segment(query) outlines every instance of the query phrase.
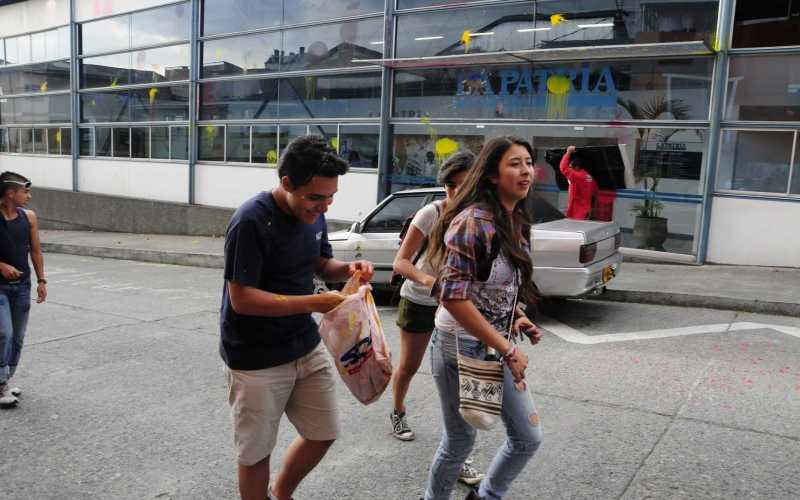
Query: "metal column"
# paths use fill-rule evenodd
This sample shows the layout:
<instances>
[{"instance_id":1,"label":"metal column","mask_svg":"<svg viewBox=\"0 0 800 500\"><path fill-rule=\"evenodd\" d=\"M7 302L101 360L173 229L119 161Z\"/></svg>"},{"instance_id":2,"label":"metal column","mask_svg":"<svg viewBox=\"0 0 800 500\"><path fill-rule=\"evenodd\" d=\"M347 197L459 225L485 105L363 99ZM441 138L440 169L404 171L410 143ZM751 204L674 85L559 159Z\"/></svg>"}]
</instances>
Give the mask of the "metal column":
<instances>
[{"instance_id":1,"label":"metal column","mask_svg":"<svg viewBox=\"0 0 800 500\"><path fill-rule=\"evenodd\" d=\"M390 188L390 179L392 156L392 149L390 123L391 104L393 87L392 83L393 73L392 69L384 67L382 71L381 88L381 114L379 132L378 184L378 195L376 203L388 195ZM393 53L394 31L394 0L386 0L384 14L384 26L383 43L384 57L390 57Z\"/></svg>"},{"instance_id":2,"label":"metal column","mask_svg":"<svg viewBox=\"0 0 800 500\"><path fill-rule=\"evenodd\" d=\"M201 17L200 0L191 0L191 9L190 60L189 77L190 81L189 96L189 121L187 133L188 149L188 183L188 204L195 204L195 166L197 158L198 135L197 128L199 97L198 86L200 62L199 57L199 37Z\"/></svg>"},{"instance_id":3,"label":"metal column","mask_svg":"<svg viewBox=\"0 0 800 500\"><path fill-rule=\"evenodd\" d=\"M707 255L710 223L721 139L721 123L725 107L724 101L726 96L729 58L728 51L731 44L731 33L733 24L735 0L721 0L719 4L719 12L716 37L714 43L717 54L715 61L710 110L710 126L702 210L700 220L699 242L696 262L704 265Z\"/></svg>"},{"instance_id":4,"label":"metal column","mask_svg":"<svg viewBox=\"0 0 800 500\"><path fill-rule=\"evenodd\" d=\"M75 18L75 0L70 0L70 110L71 136L70 140L71 146L72 178L72 190L75 192L79 191L78 174L78 163L80 142L79 139L79 95L78 93L80 76L80 68L78 56L79 38L79 32L78 25Z\"/></svg>"}]
</instances>

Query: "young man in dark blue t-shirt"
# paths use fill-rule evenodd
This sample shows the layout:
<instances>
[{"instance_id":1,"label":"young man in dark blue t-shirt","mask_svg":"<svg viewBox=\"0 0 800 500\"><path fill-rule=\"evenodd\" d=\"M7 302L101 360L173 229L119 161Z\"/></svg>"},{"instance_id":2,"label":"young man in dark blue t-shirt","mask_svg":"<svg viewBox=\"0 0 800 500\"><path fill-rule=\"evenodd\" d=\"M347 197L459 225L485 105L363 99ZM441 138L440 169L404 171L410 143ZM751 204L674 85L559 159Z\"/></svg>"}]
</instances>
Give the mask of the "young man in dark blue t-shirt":
<instances>
[{"instance_id":1,"label":"young man in dark blue t-shirt","mask_svg":"<svg viewBox=\"0 0 800 500\"><path fill-rule=\"evenodd\" d=\"M279 185L270 192L262 192L244 203L233 216L226 232L224 286L222 299L220 352L224 361L238 460L239 491L243 500L289 499L301 481L320 461L338 435L339 426L334 383L334 371L322 344L312 312L329 312L345 298L338 291L314 295L313 275L318 273L327 281L342 281L359 269L364 280L372 279L373 265L367 261L343 262L333 259L324 216L338 188L338 177L347 173L348 165L320 137L304 136L291 142L282 156L278 167ZM285 452L281 469L273 485L269 487L269 459L275 445L280 418L285 413L300 434Z\"/></svg>"}]
</instances>

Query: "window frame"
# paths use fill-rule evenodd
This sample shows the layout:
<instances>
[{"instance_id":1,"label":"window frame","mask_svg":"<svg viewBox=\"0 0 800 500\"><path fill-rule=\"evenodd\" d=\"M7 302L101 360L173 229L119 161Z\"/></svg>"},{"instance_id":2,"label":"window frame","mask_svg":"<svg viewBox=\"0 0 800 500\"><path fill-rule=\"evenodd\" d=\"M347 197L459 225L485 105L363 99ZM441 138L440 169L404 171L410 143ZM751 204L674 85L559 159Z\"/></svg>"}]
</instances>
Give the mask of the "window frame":
<instances>
[{"instance_id":1,"label":"window frame","mask_svg":"<svg viewBox=\"0 0 800 500\"><path fill-rule=\"evenodd\" d=\"M717 162L721 161L723 154L723 137L728 132L769 132L786 133L788 132L793 134L792 147L790 151L789 166L786 188L785 193L760 191L725 189L719 187L720 177L718 169L713 188L714 195L716 195L765 198L778 199L800 199L800 193L791 193L792 184L795 172L800 166L800 158L798 158L798 137L800 134L800 126L793 128L787 128L783 127L779 128L759 128L731 125L724 125L719 129L720 138L717 153Z\"/></svg>"}]
</instances>

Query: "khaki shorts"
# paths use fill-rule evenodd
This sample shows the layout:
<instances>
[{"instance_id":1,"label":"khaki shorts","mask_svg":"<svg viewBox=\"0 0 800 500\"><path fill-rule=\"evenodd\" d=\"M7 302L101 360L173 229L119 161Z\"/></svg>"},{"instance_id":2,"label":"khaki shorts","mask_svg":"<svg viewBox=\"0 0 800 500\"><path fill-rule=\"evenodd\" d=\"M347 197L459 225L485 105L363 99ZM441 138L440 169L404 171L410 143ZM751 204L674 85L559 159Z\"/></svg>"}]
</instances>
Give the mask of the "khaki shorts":
<instances>
[{"instance_id":1,"label":"khaki shorts","mask_svg":"<svg viewBox=\"0 0 800 500\"><path fill-rule=\"evenodd\" d=\"M234 433L234 438L239 464L247 466L253 465L269 456L275 447L281 416L285 413L300 435L306 439L318 441L335 440L339 433L339 419L334 382L334 372L324 347L321 342L312 352L293 362L261 370L235 370L225 367L225 374Z\"/></svg>"}]
</instances>

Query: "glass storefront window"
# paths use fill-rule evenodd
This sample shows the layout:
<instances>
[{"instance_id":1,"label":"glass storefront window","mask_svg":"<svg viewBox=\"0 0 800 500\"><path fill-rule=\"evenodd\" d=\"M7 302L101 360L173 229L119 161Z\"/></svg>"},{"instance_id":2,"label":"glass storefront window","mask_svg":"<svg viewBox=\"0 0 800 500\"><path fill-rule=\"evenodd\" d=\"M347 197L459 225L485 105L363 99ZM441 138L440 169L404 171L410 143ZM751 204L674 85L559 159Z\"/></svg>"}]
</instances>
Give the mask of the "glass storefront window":
<instances>
[{"instance_id":1,"label":"glass storefront window","mask_svg":"<svg viewBox=\"0 0 800 500\"><path fill-rule=\"evenodd\" d=\"M8 151L7 146L8 148L8 130L4 128L3 128L1 129L0 130L0 152L6 152Z\"/></svg>"},{"instance_id":2,"label":"glass storefront window","mask_svg":"<svg viewBox=\"0 0 800 500\"><path fill-rule=\"evenodd\" d=\"M335 1L325 0L284 0L284 24L293 24L321 20L356 16L373 13L384 13L384 0Z\"/></svg>"},{"instance_id":3,"label":"glass storefront window","mask_svg":"<svg viewBox=\"0 0 800 500\"><path fill-rule=\"evenodd\" d=\"M0 99L0 123L7 124L30 124L61 123L70 121L70 96L65 94L51 95Z\"/></svg>"},{"instance_id":4,"label":"glass storefront window","mask_svg":"<svg viewBox=\"0 0 800 500\"><path fill-rule=\"evenodd\" d=\"M160 86L162 87L143 88L120 91L85 93L80 94L81 118L83 122L176 121L188 120L188 105L189 90L187 86Z\"/></svg>"},{"instance_id":5,"label":"glass storefront window","mask_svg":"<svg viewBox=\"0 0 800 500\"><path fill-rule=\"evenodd\" d=\"M264 126L252 126L252 163L257 164L276 165L278 160L278 154L277 133L278 127L275 125L268 125Z\"/></svg>"},{"instance_id":6,"label":"glass storefront window","mask_svg":"<svg viewBox=\"0 0 800 500\"><path fill-rule=\"evenodd\" d=\"M131 14L131 27L132 47L139 46L154 45L173 42L189 39L190 35L191 9L190 2L182 3L139 12Z\"/></svg>"},{"instance_id":7,"label":"glass storefront window","mask_svg":"<svg viewBox=\"0 0 800 500\"><path fill-rule=\"evenodd\" d=\"M20 138L19 134L20 130L16 128L10 128L7 135L8 143L8 151L12 153L20 152Z\"/></svg>"},{"instance_id":8,"label":"glass storefront window","mask_svg":"<svg viewBox=\"0 0 800 500\"><path fill-rule=\"evenodd\" d=\"M61 149L62 137L62 133L60 128L48 128L47 131L47 150L50 155L58 155L62 154Z\"/></svg>"},{"instance_id":9,"label":"glass storefront window","mask_svg":"<svg viewBox=\"0 0 800 500\"><path fill-rule=\"evenodd\" d=\"M352 168L368 168L377 169L378 165L379 127L368 125L341 125L339 133L339 155L347 161Z\"/></svg>"},{"instance_id":10,"label":"glass storefront window","mask_svg":"<svg viewBox=\"0 0 800 500\"><path fill-rule=\"evenodd\" d=\"M381 73L362 73L356 74L329 76L307 76L281 80L279 114L281 118L369 117L376 117L380 115Z\"/></svg>"},{"instance_id":11,"label":"glass storefront window","mask_svg":"<svg viewBox=\"0 0 800 500\"><path fill-rule=\"evenodd\" d=\"M131 130L131 158L139 158L150 159L150 145L149 128L145 127L133 127Z\"/></svg>"},{"instance_id":12,"label":"glass storefront window","mask_svg":"<svg viewBox=\"0 0 800 500\"><path fill-rule=\"evenodd\" d=\"M35 64L28 66L4 69L0 68L0 95L47 92L51 91L68 90L70 70L68 61L58 61L56 62Z\"/></svg>"},{"instance_id":13,"label":"glass storefront window","mask_svg":"<svg viewBox=\"0 0 800 500\"><path fill-rule=\"evenodd\" d=\"M33 152L37 154L47 154L48 150L47 138L46 129L36 128L33 131Z\"/></svg>"},{"instance_id":14,"label":"glass storefront window","mask_svg":"<svg viewBox=\"0 0 800 500\"><path fill-rule=\"evenodd\" d=\"M800 121L800 55L759 55L757 56L732 56L730 62L725 120L766 121Z\"/></svg>"},{"instance_id":15,"label":"glass storefront window","mask_svg":"<svg viewBox=\"0 0 800 500\"><path fill-rule=\"evenodd\" d=\"M229 124L226 128L227 143L226 141L226 161L231 162L239 162L250 163L250 126L230 126Z\"/></svg>"},{"instance_id":16,"label":"glass storefront window","mask_svg":"<svg viewBox=\"0 0 800 500\"><path fill-rule=\"evenodd\" d=\"M263 80L245 80L201 83L200 88L200 120L251 119L274 118L278 117L278 79L265 79Z\"/></svg>"},{"instance_id":17,"label":"glass storefront window","mask_svg":"<svg viewBox=\"0 0 800 500\"><path fill-rule=\"evenodd\" d=\"M171 127L171 159L188 160L188 127L183 126Z\"/></svg>"},{"instance_id":18,"label":"glass storefront window","mask_svg":"<svg viewBox=\"0 0 800 500\"><path fill-rule=\"evenodd\" d=\"M796 150L794 160L792 174L792 180L790 188L790 194L800 195L800 154ZM800 136L795 139L800 141Z\"/></svg>"},{"instance_id":19,"label":"glass storefront window","mask_svg":"<svg viewBox=\"0 0 800 500\"><path fill-rule=\"evenodd\" d=\"M274 72L280 70L281 33L270 33L238 37L207 41L202 43L202 57L201 78L207 78L243 74L253 74Z\"/></svg>"},{"instance_id":20,"label":"glass storefront window","mask_svg":"<svg viewBox=\"0 0 800 500\"><path fill-rule=\"evenodd\" d=\"M93 145L94 141L94 128L80 128L79 131L79 152L80 156L88 156L86 157L94 156L94 149Z\"/></svg>"},{"instance_id":21,"label":"glass storefront window","mask_svg":"<svg viewBox=\"0 0 800 500\"><path fill-rule=\"evenodd\" d=\"M33 129L27 128L21 128L20 131L20 138L19 147L18 151L22 153L34 153L33 145L34 147L33 136Z\"/></svg>"},{"instance_id":22,"label":"glass storefront window","mask_svg":"<svg viewBox=\"0 0 800 500\"><path fill-rule=\"evenodd\" d=\"M478 118L627 120L708 120L713 59L696 58L692 60L650 60L573 63L504 67L482 67L402 71L395 72L395 90L394 117L409 118L427 116L438 118Z\"/></svg>"},{"instance_id":23,"label":"glass storefront window","mask_svg":"<svg viewBox=\"0 0 800 500\"><path fill-rule=\"evenodd\" d=\"M280 155L291 141L298 137L303 136L308 134L308 129L306 125L279 125L279 139Z\"/></svg>"},{"instance_id":24,"label":"glass storefront window","mask_svg":"<svg viewBox=\"0 0 800 500\"><path fill-rule=\"evenodd\" d=\"M716 28L718 1L680 2L652 2L645 0L546 0L536 2L536 26L533 32L536 48L562 48L580 46L617 45L708 40Z\"/></svg>"},{"instance_id":25,"label":"glass storefront window","mask_svg":"<svg viewBox=\"0 0 800 500\"><path fill-rule=\"evenodd\" d=\"M439 6L443 6L455 4L461 4L480 1L484 0L397 0L397 9L408 9L422 7Z\"/></svg>"},{"instance_id":26,"label":"glass storefront window","mask_svg":"<svg viewBox=\"0 0 800 500\"><path fill-rule=\"evenodd\" d=\"M169 142L169 127L152 127L150 132L151 134L151 157L155 159L170 159Z\"/></svg>"},{"instance_id":27,"label":"glass storefront window","mask_svg":"<svg viewBox=\"0 0 800 500\"><path fill-rule=\"evenodd\" d=\"M718 1L680 2L653 2L641 0L549 0L515 6L484 6L398 16L397 57L435 56L531 49L547 49L605 45L618 45L709 40L716 27ZM400 3L407 7L445 3L438 2L406 0Z\"/></svg>"},{"instance_id":28,"label":"glass storefront window","mask_svg":"<svg viewBox=\"0 0 800 500\"><path fill-rule=\"evenodd\" d=\"M95 130L95 156L111 156L111 127L97 127Z\"/></svg>"},{"instance_id":29,"label":"glass storefront window","mask_svg":"<svg viewBox=\"0 0 800 500\"><path fill-rule=\"evenodd\" d=\"M225 126L204 125L199 127L198 135L199 143L199 159L209 161L224 161L225 157L224 153L225 143Z\"/></svg>"},{"instance_id":30,"label":"glass storefront window","mask_svg":"<svg viewBox=\"0 0 800 500\"><path fill-rule=\"evenodd\" d=\"M449 156L458 151L478 152L487 138L503 135L521 136L533 145L535 157L535 188L543 198L562 211L566 209L568 183L559 170L560 161L568 145L575 145L585 161L585 167L597 182L601 191L594 203L593 216L595 220L614 220L622 227L627 246L645 246L632 234L638 216L653 215L667 219L668 233L662 243L650 246L657 249L690 254L696 251L695 246L699 210L702 202L702 179L709 132L701 129L680 129L621 127L468 124L460 125L441 125L436 123L404 124L393 124L393 162L388 177L390 191L435 185L440 166Z\"/></svg>"},{"instance_id":31,"label":"glass storefront window","mask_svg":"<svg viewBox=\"0 0 800 500\"><path fill-rule=\"evenodd\" d=\"M189 45L177 45L159 48L81 59L81 88L112 87L133 84L185 80L189 79Z\"/></svg>"},{"instance_id":32,"label":"glass storefront window","mask_svg":"<svg viewBox=\"0 0 800 500\"><path fill-rule=\"evenodd\" d=\"M733 47L763 47L800 45L800 3L790 0L775 0L768 2L759 2L740 0L736 2L736 10L734 20Z\"/></svg>"},{"instance_id":33,"label":"glass storefront window","mask_svg":"<svg viewBox=\"0 0 800 500\"><path fill-rule=\"evenodd\" d=\"M60 128L61 135L60 139L61 149L61 155L72 155L71 144L71 128Z\"/></svg>"},{"instance_id":34,"label":"glass storefront window","mask_svg":"<svg viewBox=\"0 0 800 500\"><path fill-rule=\"evenodd\" d=\"M188 2L149 10L83 23L81 27L82 54L87 54L122 50L151 45L163 44L188 40L191 15L191 9Z\"/></svg>"},{"instance_id":35,"label":"glass storefront window","mask_svg":"<svg viewBox=\"0 0 800 500\"><path fill-rule=\"evenodd\" d=\"M788 185L794 136L793 131L757 131L725 130L723 134L717 178L717 189L724 190L786 194L789 189Z\"/></svg>"},{"instance_id":36,"label":"glass storefront window","mask_svg":"<svg viewBox=\"0 0 800 500\"><path fill-rule=\"evenodd\" d=\"M275 0L268 1L260 0L203 0L203 35L209 35L247 31L260 28L266 28L282 24L283 18L283 6L281 1Z\"/></svg>"},{"instance_id":37,"label":"glass storefront window","mask_svg":"<svg viewBox=\"0 0 800 500\"><path fill-rule=\"evenodd\" d=\"M24 64L32 62L30 36L28 35L22 35L22 36L7 38L5 40L6 58L7 64Z\"/></svg>"},{"instance_id":38,"label":"glass storefront window","mask_svg":"<svg viewBox=\"0 0 800 500\"><path fill-rule=\"evenodd\" d=\"M127 158L131 156L130 148L131 142L130 129L126 127L124 128L113 128L113 157L122 157Z\"/></svg>"},{"instance_id":39,"label":"glass storefront window","mask_svg":"<svg viewBox=\"0 0 800 500\"><path fill-rule=\"evenodd\" d=\"M356 66L352 59L374 59L383 57L383 18L304 28L284 31L282 71L309 70Z\"/></svg>"},{"instance_id":40,"label":"glass storefront window","mask_svg":"<svg viewBox=\"0 0 800 500\"><path fill-rule=\"evenodd\" d=\"M524 30L532 27L534 18L533 3L522 5L481 7L411 15L397 16L397 27L396 57L436 56L529 49L533 47L533 32Z\"/></svg>"}]
</instances>

